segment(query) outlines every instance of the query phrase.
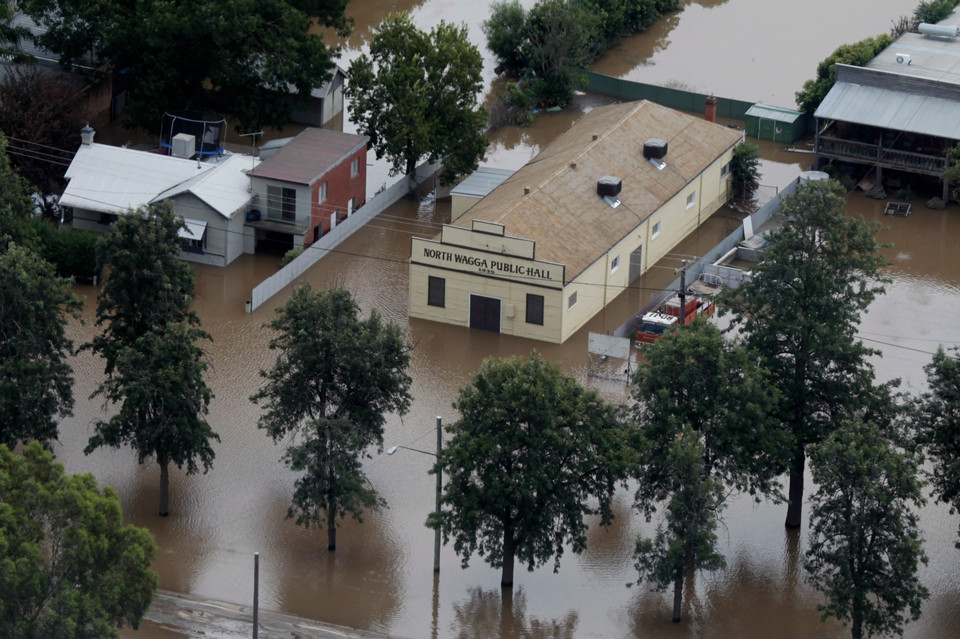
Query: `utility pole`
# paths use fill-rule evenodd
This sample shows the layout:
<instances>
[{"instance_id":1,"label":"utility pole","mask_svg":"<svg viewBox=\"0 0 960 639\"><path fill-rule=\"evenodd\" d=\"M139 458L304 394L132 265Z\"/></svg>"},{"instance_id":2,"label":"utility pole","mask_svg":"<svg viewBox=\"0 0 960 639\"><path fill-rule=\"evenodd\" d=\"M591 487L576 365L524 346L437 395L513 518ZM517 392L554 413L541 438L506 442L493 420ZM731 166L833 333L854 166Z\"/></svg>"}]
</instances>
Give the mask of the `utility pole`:
<instances>
[{"instance_id":1,"label":"utility pole","mask_svg":"<svg viewBox=\"0 0 960 639\"><path fill-rule=\"evenodd\" d=\"M259 552L254 552L254 579L253 602L253 639L258 639L258 627L259 623L258 618L258 593L259 571Z\"/></svg>"},{"instance_id":2,"label":"utility pole","mask_svg":"<svg viewBox=\"0 0 960 639\"><path fill-rule=\"evenodd\" d=\"M685 324L685 307L686 295L685 272L687 264L687 260L681 260L681 267L679 272L680 276L680 283L679 298L680 304L679 323L681 326Z\"/></svg>"},{"instance_id":3,"label":"utility pole","mask_svg":"<svg viewBox=\"0 0 960 639\"><path fill-rule=\"evenodd\" d=\"M442 481L442 472L439 463L439 459L442 449L442 419L440 415L436 417L437 442L436 453L438 460L436 478L436 511L439 516L441 505ZM434 569L435 574L440 572L440 562L441 530L439 526L435 530Z\"/></svg>"}]
</instances>

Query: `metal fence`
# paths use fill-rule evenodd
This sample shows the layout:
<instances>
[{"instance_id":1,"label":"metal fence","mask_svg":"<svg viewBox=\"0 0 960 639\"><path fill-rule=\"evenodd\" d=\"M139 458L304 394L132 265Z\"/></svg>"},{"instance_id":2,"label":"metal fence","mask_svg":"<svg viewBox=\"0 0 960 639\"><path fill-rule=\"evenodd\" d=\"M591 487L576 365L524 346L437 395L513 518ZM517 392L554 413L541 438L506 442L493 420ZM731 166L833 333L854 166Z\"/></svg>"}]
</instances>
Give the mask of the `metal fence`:
<instances>
[{"instance_id":1,"label":"metal fence","mask_svg":"<svg viewBox=\"0 0 960 639\"><path fill-rule=\"evenodd\" d=\"M339 222L325 235L305 249L300 255L276 273L262 282L252 290L250 298L246 304L246 312L252 312L288 285L297 279L318 261L370 220L398 201L410 191L410 180L405 176L389 187L376 195L363 206L352 213L346 220ZM428 179L439 169L439 165L432 165L425 162L416 169L417 185L421 184Z\"/></svg>"},{"instance_id":2,"label":"metal fence","mask_svg":"<svg viewBox=\"0 0 960 639\"><path fill-rule=\"evenodd\" d=\"M705 109L705 99L711 95L636 82L585 70L581 71L587 77L587 84L582 87L584 91L606 95L629 101L645 99L668 107L688 112L703 113ZM717 117L744 120L746 111L755 103L741 100L717 97Z\"/></svg>"},{"instance_id":3,"label":"metal fence","mask_svg":"<svg viewBox=\"0 0 960 639\"><path fill-rule=\"evenodd\" d=\"M696 262L688 266L685 277L687 282L692 282L698 279L707 265L712 264L738 245L744 238L744 229L742 224ZM632 337L639 326L643 315L664 302L680 288L680 280L678 276L663 292L659 294L642 309L614 332L616 337ZM754 229L758 229L765 223L779 210L781 198L792 193L797 189L799 178L778 191L778 195L768 201L749 217Z\"/></svg>"}]
</instances>

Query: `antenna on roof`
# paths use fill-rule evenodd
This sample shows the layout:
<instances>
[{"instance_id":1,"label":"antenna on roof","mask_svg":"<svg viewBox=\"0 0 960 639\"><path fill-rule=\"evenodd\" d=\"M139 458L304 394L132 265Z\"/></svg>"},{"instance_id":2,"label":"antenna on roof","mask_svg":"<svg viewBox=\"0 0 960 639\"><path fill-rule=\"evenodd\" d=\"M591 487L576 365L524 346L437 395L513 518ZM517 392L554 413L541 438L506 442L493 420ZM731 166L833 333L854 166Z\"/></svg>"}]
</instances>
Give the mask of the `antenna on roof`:
<instances>
[{"instance_id":1,"label":"antenna on roof","mask_svg":"<svg viewBox=\"0 0 960 639\"><path fill-rule=\"evenodd\" d=\"M239 134L240 137L251 137L251 171L255 170L255 155L254 151L258 135L263 135L263 130L255 132L242 134ZM251 184L248 188L248 190L252 191L252 176L251 178Z\"/></svg>"}]
</instances>

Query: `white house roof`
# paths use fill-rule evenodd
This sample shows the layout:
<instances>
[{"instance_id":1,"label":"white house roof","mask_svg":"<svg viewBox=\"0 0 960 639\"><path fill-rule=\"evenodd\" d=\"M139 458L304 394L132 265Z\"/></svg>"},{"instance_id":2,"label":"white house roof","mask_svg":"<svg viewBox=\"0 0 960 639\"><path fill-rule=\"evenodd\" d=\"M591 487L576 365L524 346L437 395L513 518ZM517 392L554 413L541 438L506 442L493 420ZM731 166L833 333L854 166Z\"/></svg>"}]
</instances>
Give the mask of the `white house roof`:
<instances>
[{"instance_id":1,"label":"white house roof","mask_svg":"<svg viewBox=\"0 0 960 639\"><path fill-rule=\"evenodd\" d=\"M228 219L250 200L249 181L245 174L260 161L245 155L231 155L216 161L201 162L143 151L94 143L80 146L65 174L68 184L60 200L61 205L114 214L119 214L146 204L151 204L189 192Z\"/></svg>"},{"instance_id":2,"label":"white house roof","mask_svg":"<svg viewBox=\"0 0 960 639\"><path fill-rule=\"evenodd\" d=\"M195 161L125 148L94 143L89 145L81 144L65 174L68 184L59 202L63 206L69 206L102 212L118 214L151 202L161 193L172 187L201 173L212 169L213 165L201 163Z\"/></svg>"},{"instance_id":3,"label":"white house roof","mask_svg":"<svg viewBox=\"0 0 960 639\"><path fill-rule=\"evenodd\" d=\"M164 191L151 200L152 204L186 193L191 193L225 218L230 218L253 198L249 190L250 180L246 173L260 163L260 159L245 155L229 155L217 161L211 161L213 169L202 172Z\"/></svg>"}]
</instances>

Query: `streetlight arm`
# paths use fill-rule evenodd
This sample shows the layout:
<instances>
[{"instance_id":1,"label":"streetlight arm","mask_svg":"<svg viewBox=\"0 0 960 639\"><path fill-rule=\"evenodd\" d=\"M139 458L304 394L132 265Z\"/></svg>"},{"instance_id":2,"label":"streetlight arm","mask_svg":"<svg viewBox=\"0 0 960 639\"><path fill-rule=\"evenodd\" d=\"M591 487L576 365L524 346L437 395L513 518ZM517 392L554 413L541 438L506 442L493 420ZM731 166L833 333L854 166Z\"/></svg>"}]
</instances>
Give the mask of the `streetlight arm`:
<instances>
[{"instance_id":1,"label":"streetlight arm","mask_svg":"<svg viewBox=\"0 0 960 639\"><path fill-rule=\"evenodd\" d=\"M432 456L437 457L436 453L422 450L401 445L395 445L386 451L388 455L393 455L399 449L404 449Z\"/></svg>"}]
</instances>

